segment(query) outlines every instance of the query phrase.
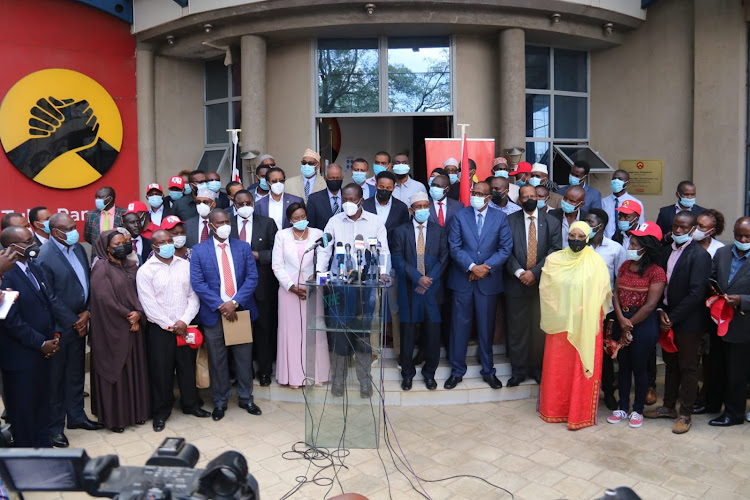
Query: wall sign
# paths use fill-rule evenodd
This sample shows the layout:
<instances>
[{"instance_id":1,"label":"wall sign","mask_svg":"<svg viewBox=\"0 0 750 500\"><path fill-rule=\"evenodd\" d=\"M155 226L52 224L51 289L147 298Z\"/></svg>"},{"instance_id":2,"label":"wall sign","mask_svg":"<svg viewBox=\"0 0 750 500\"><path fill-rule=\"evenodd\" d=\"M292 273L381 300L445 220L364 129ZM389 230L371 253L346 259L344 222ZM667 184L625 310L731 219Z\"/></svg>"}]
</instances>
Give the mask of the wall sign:
<instances>
[{"instance_id":1,"label":"wall sign","mask_svg":"<svg viewBox=\"0 0 750 500\"><path fill-rule=\"evenodd\" d=\"M619 164L619 168L628 172L630 176L630 182L627 188L628 193L632 194L651 195L662 195L663 167L664 160L620 160Z\"/></svg>"}]
</instances>

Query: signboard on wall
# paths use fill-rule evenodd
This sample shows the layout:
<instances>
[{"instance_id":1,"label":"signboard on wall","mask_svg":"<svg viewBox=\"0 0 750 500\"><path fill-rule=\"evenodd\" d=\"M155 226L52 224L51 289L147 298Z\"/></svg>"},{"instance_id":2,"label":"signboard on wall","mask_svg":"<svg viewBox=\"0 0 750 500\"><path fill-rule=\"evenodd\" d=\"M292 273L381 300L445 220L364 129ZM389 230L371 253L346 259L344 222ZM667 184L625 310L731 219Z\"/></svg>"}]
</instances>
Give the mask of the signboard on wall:
<instances>
[{"instance_id":1,"label":"signboard on wall","mask_svg":"<svg viewBox=\"0 0 750 500\"><path fill-rule=\"evenodd\" d=\"M442 168L445 160L449 158L453 158L461 162L461 138L425 138L427 173L428 178L435 168ZM476 176L480 181L492 175L492 163L494 158L495 148L494 139L467 139L468 157L476 162L477 166Z\"/></svg>"},{"instance_id":2,"label":"signboard on wall","mask_svg":"<svg viewBox=\"0 0 750 500\"><path fill-rule=\"evenodd\" d=\"M619 164L619 168L628 172L630 176L630 182L627 188L628 193L632 194L649 195L662 195L663 169L664 160L620 160Z\"/></svg>"}]
</instances>

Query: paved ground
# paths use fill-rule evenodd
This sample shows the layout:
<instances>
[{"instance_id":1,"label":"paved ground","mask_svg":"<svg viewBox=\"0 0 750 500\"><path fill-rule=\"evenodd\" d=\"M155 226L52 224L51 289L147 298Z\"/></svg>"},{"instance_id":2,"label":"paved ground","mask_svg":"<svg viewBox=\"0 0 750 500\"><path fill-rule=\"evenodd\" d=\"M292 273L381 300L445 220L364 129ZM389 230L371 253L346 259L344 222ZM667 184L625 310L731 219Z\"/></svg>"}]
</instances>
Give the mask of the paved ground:
<instances>
[{"instance_id":1,"label":"paved ground","mask_svg":"<svg viewBox=\"0 0 750 500\"><path fill-rule=\"evenodd\" d=\"M474 474L505 488L521 499L589 499L601 496L606 487L629 485L644 499L711 498L725 500L750 497L750 424L722 430L707 425L708 417L698 416L689 434L678 436L671 434L671 420L646 421L642 429L631 429L624 423L615 426L606 423L607 409L600 410L600 425L571 433L563 424L546 424L536 414L536 399L505 402L432 407L392 407L386 412L411 466L423 479L436 479L458 474ZM126 429L125 433L70 431L66 432L73 446L84 447L91 456L117 452L125 465L142 465L158 443L167 436L184 436L201 450L200 467L223 451L237 448L248 458L250 469L260 483L262 499L278 499L294 487L297 476L311 477L318 470L302 460L287 460L280 456L304 436L304 405L296 403L282 403L257 400L264 414L256 418L232 405L224 420L196 419L175 411L163 433L154 433L149 423L143 427ZM381 444L381 459L375 450L351 450L337 476L345 492L360 492L372 499L390 498L398 500L420 498L394 466L387 448ZM422 484L431 499L502 499L511 497L479 480L463 478ZM291 498L300 499L319 499L341 493L338 482L333 489L309 483ZM26 498L59 498L57 494L34 494ZM330 468L320 475L333 477ZM82 498L67 493L63 498Z\"/></svg>"}]
</instances>

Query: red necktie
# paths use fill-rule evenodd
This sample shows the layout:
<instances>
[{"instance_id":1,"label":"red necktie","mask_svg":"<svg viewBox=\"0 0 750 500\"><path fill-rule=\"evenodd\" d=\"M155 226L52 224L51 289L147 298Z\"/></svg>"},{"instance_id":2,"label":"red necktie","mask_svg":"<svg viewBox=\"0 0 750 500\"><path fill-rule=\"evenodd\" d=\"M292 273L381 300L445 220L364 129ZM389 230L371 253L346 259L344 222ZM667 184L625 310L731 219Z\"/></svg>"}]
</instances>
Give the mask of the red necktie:
<instances>
[{"instance_id":1,"label":"red necktie","mask_svg":"<svg viewBox=\"0 0 750 500\"><path fill-rule=\"evenodd\" d=\"M230 298L234 296L236 290L232 276L231 268L228 256L226 252L227 243L223 243L218 245L222 250L222 271L224 279L224 286L225 294Z\"/></svg>"},{"instance_id":2,"label":"red necktie","mask_svg":"<svg viewBox=\"0 0 750 500\"><path fill-rule=\"evenodd\" d=\"M138 240L133 240L132 243L133 250L138 256L138 244L137 246Z\"/></svg>"},{"instance_id":3,"label":"red necktie","mask_svg":"<svg viewBox=\"0 0 750 500\"><path fill-rule=\"evenodd\" d=\"M208 240L209 237L208 222L204 220L203 223L204 224L201 235L200 240L201 243L207 240Z\"/></svg>"},{"instance_id":4,"label":"red necktie","mask_svg":"<svg viewBox=\"0 0 750 500\"><path fill-rule=\"evenodd\" d=\"M440 226L444 226L445 225L443 207L442 208L443 202L438 202L439 208L438 217L438 221Z\"/></svg>"},{"instance_id":5,"label":"red necktie","mask_svg":"<svg viewBox=\"0 0 750 500\"><path fill-rule=\"evenodd\" d=\"M240 239L243 241L247 242L246 237L246 228L247 220L243 220L242 224L242 228L240 234Z\"/></svg>"}]
</instances>

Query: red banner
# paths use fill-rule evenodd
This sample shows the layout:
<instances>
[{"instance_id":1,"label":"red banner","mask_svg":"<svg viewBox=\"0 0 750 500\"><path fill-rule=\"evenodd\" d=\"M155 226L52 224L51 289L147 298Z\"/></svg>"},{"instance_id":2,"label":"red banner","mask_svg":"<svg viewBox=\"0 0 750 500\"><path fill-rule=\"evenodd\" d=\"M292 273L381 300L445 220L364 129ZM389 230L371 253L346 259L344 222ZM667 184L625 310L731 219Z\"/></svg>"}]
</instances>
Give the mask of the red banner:
<instances>
[{"instance_id":1,"label":"red banner","mask_svg":"<svg viewBox=\"0 0 750 500\"><path fill-rule=\"evenodd\" d=\"M449 158L454 158L461 162L461 138L452 139L428 138L425 140L426 152L427 172L428 178L433 169L443 166L444 161ZM492 163L494 158L495 148L495 143L494 139L467 139L468 157L477 163L477 169L476 176L479 180L483 180L492 175Z\"/></svg>"}]
</instances>

